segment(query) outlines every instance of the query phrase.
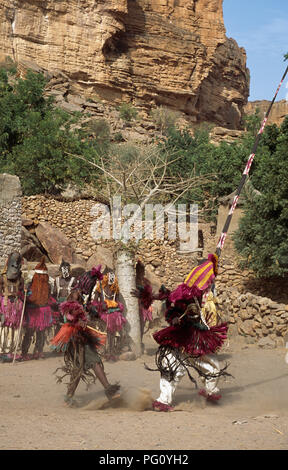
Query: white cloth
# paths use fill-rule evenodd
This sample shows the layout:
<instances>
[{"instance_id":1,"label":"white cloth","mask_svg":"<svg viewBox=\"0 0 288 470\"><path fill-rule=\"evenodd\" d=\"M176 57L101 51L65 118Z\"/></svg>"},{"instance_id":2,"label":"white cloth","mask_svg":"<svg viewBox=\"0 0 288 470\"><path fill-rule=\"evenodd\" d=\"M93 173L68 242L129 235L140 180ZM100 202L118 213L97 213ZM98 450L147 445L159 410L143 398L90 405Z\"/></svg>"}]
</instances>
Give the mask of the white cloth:
<instances>
[{"instance_id":1,"label":"white cloth","mask_svg":"<svg viewBox=\"0 0 288 470\"><path fill-rule=\"evenodd\" d=\"M160 395L156 400L166 405L172 405L174 394L179 383L186 372L185 368L176 358L171 352L170 354L163 359L163 365L166 369L170 367L173 371L177 368L174 380L169 381L164 377L160 377ZM214 355L207 355L197 359L189 358L189 363L193 364L203 372L211 374L217 374L220 370L220 364ZM200 377L203 381L205 389L208 395L220 392L217 386L219 378L215 377L207 379Z\"/></svg>"}]
</instances>

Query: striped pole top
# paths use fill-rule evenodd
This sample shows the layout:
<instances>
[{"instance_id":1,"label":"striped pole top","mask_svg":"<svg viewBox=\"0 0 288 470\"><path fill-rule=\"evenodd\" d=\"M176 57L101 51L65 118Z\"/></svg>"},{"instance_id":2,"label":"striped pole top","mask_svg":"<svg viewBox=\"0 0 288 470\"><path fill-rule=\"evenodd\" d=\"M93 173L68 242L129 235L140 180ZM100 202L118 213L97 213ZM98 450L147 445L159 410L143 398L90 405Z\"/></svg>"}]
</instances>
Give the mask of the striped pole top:
<instances>
[{"instance_id":1,"label":"striped pole top","mask_svg":"<svg viewBox=\"0 0 288 470\"><path fill-rule=\"evenodd\" d=\"M199 265L192 269L186 278L184 282L188 287L197 287L201 291L206 290L213 282L217 274L217 270L218 258L216 254L208 254L208 260Z\"/></svg>"}]
</instances>

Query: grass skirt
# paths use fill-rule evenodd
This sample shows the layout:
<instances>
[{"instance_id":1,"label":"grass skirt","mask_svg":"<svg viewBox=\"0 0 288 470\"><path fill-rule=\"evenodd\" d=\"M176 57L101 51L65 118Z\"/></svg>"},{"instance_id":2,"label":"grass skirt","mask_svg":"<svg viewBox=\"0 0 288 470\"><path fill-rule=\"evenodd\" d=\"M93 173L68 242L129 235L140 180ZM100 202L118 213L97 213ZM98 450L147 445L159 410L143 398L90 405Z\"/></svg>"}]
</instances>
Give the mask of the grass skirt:
<instances>
[{"instance_id":1,"label":"grass skirt","mask_svg":"<svg viewBox=\"0 0 288 470\"><path fill-rule=\"evenodd\" d=\"M207 354L212 354L218 351L224 343L227 338L227 329L228 331L227 323L223 323L208 330L201 330L191 325L186 325L185 327L177 325L165 328L155 333L153 337L158 344L162 346L169 346L173 348L178 349L194 357L200 357Z\"/></svg>"},{"instance_id":2,"label":"grass skirt","mask_svg":"<svg viewBox=\"0 0 288 470\"><path fill-rule=\"evenodd\" d=\"M126 318L125 318L122 313L123 307L121 311L120 307L119 310L110 309L109 308L107 313L105 312L101 313L100 316L101 320L104 321L107 326L107 332L114 334L117 332L121 331L123 327L126 322ZM115 310L110 312L109 311L109 310Z\"/></svg>"},{"instance_id":3,"label":"grass skirt","mask_svg":"<svg viewBox=\"0 0 288 470\"><path fill-rule=\"evenodd\" d=\"M53 312L49 304L45 306L39 307L26 306L25 314L24 327L35 330L42 331L52 326L54 322Z\"/></svg>"},{"instance_id":4,"label":"grass skirt","mask_svg":"<svg viewBox=\"0 0 288 470\"><path fill-rule=\"evenodd\" d=\"M14 302L11 302L9 298L7 300L7 305L4 305L4 297L0 297L0 313L4 315L4 325L2 326L9 327L10 327L14 329L18 329L20 325L21 316L23 307L23 302L18 298L16 298Z\"/></svg>"}]
</instances>

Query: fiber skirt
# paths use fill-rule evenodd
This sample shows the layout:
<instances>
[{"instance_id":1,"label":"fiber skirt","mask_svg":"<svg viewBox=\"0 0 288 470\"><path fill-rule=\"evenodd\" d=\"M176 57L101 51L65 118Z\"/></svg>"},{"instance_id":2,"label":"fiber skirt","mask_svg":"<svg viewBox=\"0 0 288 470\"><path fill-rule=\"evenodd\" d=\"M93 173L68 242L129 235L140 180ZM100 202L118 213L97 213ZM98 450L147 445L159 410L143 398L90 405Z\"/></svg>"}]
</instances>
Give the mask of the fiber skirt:
<instances>
[{"instance_id":1,"label":"fiber skirt","mask_svg":"<svg viewBox=\"0 0 288 470\"><path fill-rule=\"evenodd\" d=\"M117 305L118 306L106 309L103 309L101 302L94 301L92 304L96 309L98 313L100 319L105 323L107 328L107 332L113 334L122 330L124 325L127 321L123 314L124 306L121 302L117 302Z\"/></svg>"},{"instance_id":2,"label":"fiber skirt","mask_svg":"<svg viewBox=\"0 0 288 470\"><path fill-rule=\"evenodd\" d=\"M85 352L84 365L85 369L95 368L94 367L94 365L98 363L99 364L103 363L102 362L101 358L97 350L98 349L93 348L88 345L85 345L84 350L85 348Z\"/></svg>"},{"instance_id":3,"label":"fiber skirt","mask_svg":"<svg viewBox=\"0 0 288 470\"><path fill-rule=\"evenodd\" d=\"M87 330L84 332L82 327L78 325L74 325L69 323L64 323L61 327L59 331L51 341L51 348L60 352L64 352L67 348L70 341L71 340L78 337L83 343L90 341L93 345L93 350L96 350L100 348L105 345L106 339L106 335L102 334L99 331ZM87 344L91 348L91 347Z\"/></svg>"},{"instance_id":4,"label":"fiber skirt","mask_svg":"<svg viewBox=\"0 0 288 470\"><path fill-rule=\"evenodd\" d=\"M100 314L100 317L102 321L104 321L107 326L107 332L114 334L115 333L121 331L123 327L126 322L126 318L125 318L120 310L116 310L116 311L105 313Z\"/></svg>"},{"instance_id":5,"label":"fiber skirt","mask_svg":"<svg viewBox=\"0 0 288 470\"><path fill-rule=\"evenodd\" d=\"M42 331L52 326L54 322L53 312L50 306L48 305L41 307L27 307L26 305L24 325L26 328L33 329L40 331Z\"/></svg>"},{"instance_id":6,"label":"fiber skirt","mask_svg":"<svg viewBox=\"0 0 288 470\"><path fill-rule=\"evenodd\" d=\"M144 323L147 321L151 321L153 320L152 311L152 307L146 308L140 306L140 314Z\"/></svg>"},{"instance_id":7,"label":"fiber skirt","mask_svg":"<svg viewBox=\"0 0 288 470\"><path fill-rule=\"evenodd\" d=\"M10 299L7 299L7 305L4 305L4 296L0 298L0 313L4 315L4 326L13 328L14 329L18 329L20 325L21 316L23 307L23 303L19 298L15 298L15 301L13 302L12 303Z\"/></svg>"},{"instance_id":8,"label":"fiber skirt","mask_svg":"<svg viewBox=\"0 0 288 470\"><path fill-rule=\"evenodd\" d=\"M152 336L159 345L164 345L179 349L184 352L195 357L200 357L204 355L217 352L221 347L227 338L228 327L226 322L219 325L212 327L208 330L201 330L191 325L183 327L178 325L170 326L159 331Z\"/></svg>"}]
</instances>

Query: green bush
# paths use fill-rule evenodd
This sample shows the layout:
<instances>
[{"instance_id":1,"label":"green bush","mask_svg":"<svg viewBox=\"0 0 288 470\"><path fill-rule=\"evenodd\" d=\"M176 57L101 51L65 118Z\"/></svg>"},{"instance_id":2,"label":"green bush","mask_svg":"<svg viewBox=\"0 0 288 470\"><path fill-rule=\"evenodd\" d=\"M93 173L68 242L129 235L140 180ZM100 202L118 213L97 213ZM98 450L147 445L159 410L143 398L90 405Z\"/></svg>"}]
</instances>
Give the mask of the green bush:
<instances>
[{"instance_id":1,"label":"green bush","mask_svg":"<svg viewBox=\"0 0 288 470\"><path fill-rule=\"evenodd\" d=\"M151 116L154 123L156 127L161 133L165 134L167 133L169 129L173 129L174 128L176 123L179 118L179 113L162 106L159 107L151 111Z\"/></svg>"},{"instance_id":2,"label":"green bush","mask_svg":"<svg viewBox=\"0 0 288 470\"><path fill-rule=\"evenodd\" d=\"M97 139L99 142L104 143L108 143L110 140L110 125L106 119L92 119L86 124L85 129L90 136Z\"/></svg>"},{"instance_id":3,"label":"green bush","mask_svg":"<svg viewBox=\"0 0 288 470\"><path fill-rule=\"evenodd\" d=\"M206 184L192 189L184 195L180 202L187 203L197 203L200 207L207 206L207 201L212 200L217 201L221 197L229 194L235 190L239 183L253 140L251 136L245 140L230 144L222 141L218 147L210 142L208 129L205 127L200 128L192 135L188 128L180 131L172 127L168 132L167 137L164 143L159 144L164 152L168 152L171 156L171 161L175 160L169 167L169 172L174 175L179 175L179 178L198 176L209 180ZM213 217L217 216L214 208L213 211L208 216Z\"/></svg>"},{"instance_id":4,"label":"green bush","mask_svg":"<svg viewBox=\"0 0 288 470\"><path fill-rule=\"evenodd\" d=\"M129 103L122 103L118 108L121 119L122 119L125 121L130 122L133 120L135 120L138 114L136 109Z\"/></svg>"},{"instance_id":5,"label":"green bush","mask_svg":"<svg viewBox=\"0 0 288 470\"><path fill-rule=\"evenodd\" d=\"M98 176L88 163L76 159L68 155L73 153L83 156L89 160L97 160L97 153L83 131L70 130L77 121L79 117L70 115L61 110L54 108L52 98L46 99L43 94L46 81L43 75L28 71L24 79L17 78L13 72L0 69L0 171L19 175L24 194L48 193L53 194L59 192L70 182L80 185L93 181Z\"/></svg>"},{"instance_id":6,"label":"green bush","mask_svg":"<svg viewBox=\"0 0 288 470\"><path fill-rule=\"evenodd\" d=\"M257 177L253 179L253 183L260 192L261 196L255 196L246 200L245 214L240 222L239 229L234 236L235 245L242 258L241 265L252 269L259 277L285 276L288 272L288 239L287 235L288 223L288 183L287 172L288 138L288 115L277 132L274 126L268 126L263 136L263 140L269 152L258 157L261 162L258 166Z\"/></svg>"}]
</instances>

